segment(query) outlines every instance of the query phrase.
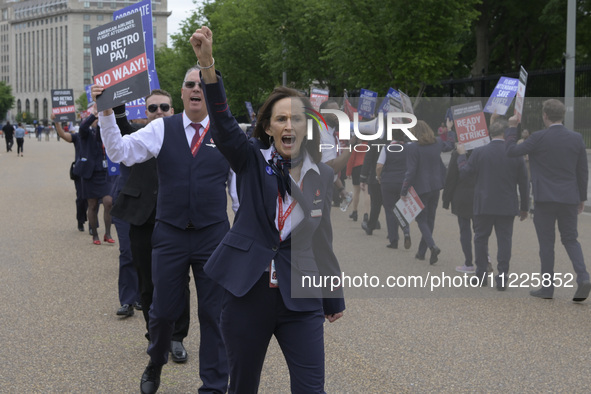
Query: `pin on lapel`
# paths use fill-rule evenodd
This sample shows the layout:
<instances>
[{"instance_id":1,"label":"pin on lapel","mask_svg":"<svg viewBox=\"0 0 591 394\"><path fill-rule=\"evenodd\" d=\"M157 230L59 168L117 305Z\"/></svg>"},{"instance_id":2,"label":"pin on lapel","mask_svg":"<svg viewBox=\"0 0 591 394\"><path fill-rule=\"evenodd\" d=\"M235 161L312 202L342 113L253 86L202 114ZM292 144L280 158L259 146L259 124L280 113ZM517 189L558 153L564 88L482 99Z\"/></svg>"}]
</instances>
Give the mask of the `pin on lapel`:
<instances>
[{"instance_id":1,"label":"pin on lapel","mask_svg":"<svg viewBox=\"0 0 591 394\"><path fill-rule=\"evenodd\" d=\"M272 168L270 166L266 166L266 172L268 175L272 175L273 173Z\"/></svg>"},{"instance_id":2,"label":"pin on lapel","mask_svg":"<svg viewBox=\"0 0 591 394\"><path fill-rule=\"evenodd\" d=\"M318 188L315 194L316 197L320 196L320 191Z\"/></svg>"}]
</instances>

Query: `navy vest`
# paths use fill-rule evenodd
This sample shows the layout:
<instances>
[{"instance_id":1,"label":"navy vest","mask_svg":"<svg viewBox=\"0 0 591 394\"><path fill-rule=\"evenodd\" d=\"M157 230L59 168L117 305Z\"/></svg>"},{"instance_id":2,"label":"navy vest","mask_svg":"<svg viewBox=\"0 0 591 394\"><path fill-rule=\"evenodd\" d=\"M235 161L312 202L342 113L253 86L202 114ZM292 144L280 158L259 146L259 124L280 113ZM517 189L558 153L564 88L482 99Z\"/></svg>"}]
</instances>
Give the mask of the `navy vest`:
<instances>
[{"instance_id":1,"label":"navy vest","mask_svg":"<svg viewBox=\"0 0 591 394\"><path fill-rule=\"evenodd\" d=\"M206 145L211 143L211 134L209 130L197 154L194 158L188 144L183 124L182 114L177 114L170 117L164 118L164 137L162 146L157 158L157 163L159 186L156 219L182 229L186 228L189 223L198 230L227 220L227 209L226 183L230 168L228 163L218 149Z\"/></svg>"}]
</instances>

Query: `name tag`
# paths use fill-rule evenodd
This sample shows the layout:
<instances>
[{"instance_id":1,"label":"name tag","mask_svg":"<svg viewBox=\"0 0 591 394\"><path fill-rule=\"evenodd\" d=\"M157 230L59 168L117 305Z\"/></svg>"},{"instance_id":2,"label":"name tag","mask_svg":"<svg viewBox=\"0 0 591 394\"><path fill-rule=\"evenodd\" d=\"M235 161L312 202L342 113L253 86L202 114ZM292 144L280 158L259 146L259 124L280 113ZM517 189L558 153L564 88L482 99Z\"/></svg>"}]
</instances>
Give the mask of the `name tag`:
<instances>
[{"instance_id":1,"label":"name tag","mask_svg":"<svg viewBox=\"0 0 591 394\"><path fill-rule=\"evenodd\" d=\"M275 266L274 259L273 259L270 264L269 271L269 287L272 288L276 288L279 286L277 276L277 272Z\"/></svg>"},{"instance_id":2,"label":"name tag","mask_svg":"<svg viewBox=\"0 0 591 394\"><path fill-rule=\"evenodd\" d=\"M320 209L313 209L315 210L311 210L311 217L321 217L322 215L322 210Z\"/></svg>"}]
</instances>

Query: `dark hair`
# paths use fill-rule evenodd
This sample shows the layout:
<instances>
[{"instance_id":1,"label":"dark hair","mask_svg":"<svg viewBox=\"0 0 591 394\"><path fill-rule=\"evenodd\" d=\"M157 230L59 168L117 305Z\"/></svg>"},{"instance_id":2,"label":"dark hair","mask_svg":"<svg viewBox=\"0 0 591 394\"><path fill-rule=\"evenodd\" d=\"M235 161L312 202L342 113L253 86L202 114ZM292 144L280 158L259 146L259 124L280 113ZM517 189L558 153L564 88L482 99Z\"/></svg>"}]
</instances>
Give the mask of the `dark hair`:
<instances>
[{"instance_id":1,"label":"dark hair","mask_svg":"<svg viewBox=\"0 0 591 394\"><path fill-rule=\"evenodd\" d=\"M556 99L549 99L543 102L543 113L545 113L549 121L556 122L563 121L566 110L564 104L560 101Z\"/></svg>"},{"instance_id":2,"label":"dark hair","mask_svg":"<svg viewBox=\"0 0 591 394\"><path fill-rule=\"evenodd\" d=\"M417 124L410 130L416 138L419 145L428 145L432 144L436 142L436 138L434 132L426 122L422 120L418 120Z\"/></svg>"},{"instance_id":3,"label":"dark hair","mask_svg":"<svg viewBox=\"0 0 591 394\"><path fill-rule=\"evenodd\" d=\"M337 101L331 98L329 98L329 99L321 103L319 107L320 110L325 109L329 106L328 105L333 103L337 105L338 107L338 105Z\"/></svg>"},{"instance_id":4,"label":"dark hair","mask_svg":"<svg viewBox=\"0 0 591 394\"><path fill-rule=\"evenodd\" d=\"M504 134L504 132L508 125L507 121L503 119L498 119L490 126L489 133L490 137L496 137Z\"/></svg>"},{"instance_id":5,"label":"dark hair","mask_svg":"<svg viewBox=\"0 0 591 394\"><path fill-rule=\"evenodd\" d=\"M313 108L308 98L305 97L296 90L285 87L276 87L261 107L258 112L256 125L253 133L253 137L261 141L266 148L270 147L270 136L265 132L269 127L274 106L277 102L283 99L292 97L297 98L302 101L305 108ZM305 148L314 163L319 163L321 159L320 144L320 136L317 124L313 120L312 124L313 134L313 138L310 140L305 137L301 148ZM306 112L306 119L313 119Z\"/></svg>"},{"instance_id":6,"label":"dark hair","mask_svg":"<svg viewBox=\"0 0 591 394\"><path fill-rule=\"evenodd\" d=\"M146 100L152 96L155 95L159 95L168 97L170 100L171 105L172 103L172 96L166 90L160 89L153 89L150 93L150 94L145 97L145 101Z\"/></svg>"}]
</instances>

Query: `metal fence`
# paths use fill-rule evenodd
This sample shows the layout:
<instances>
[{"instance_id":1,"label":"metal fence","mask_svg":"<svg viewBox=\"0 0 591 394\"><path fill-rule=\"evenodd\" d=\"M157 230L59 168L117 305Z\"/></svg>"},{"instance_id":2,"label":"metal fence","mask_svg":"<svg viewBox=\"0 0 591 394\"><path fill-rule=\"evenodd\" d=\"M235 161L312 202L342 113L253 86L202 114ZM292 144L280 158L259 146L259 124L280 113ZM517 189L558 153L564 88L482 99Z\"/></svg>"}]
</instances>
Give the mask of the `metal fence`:
<instances>
[{"instance_id":1,"label":"metal fence","mask_svg":"<svg viewBox=\"0 0 591 394\"><path fill-rule=\"evenodd\" d=\"M537 130L544 127L541 120L541 99L528 100L528 98L563 98L565 90L565 70L560 68L555 70L540 70L528 71L528 75L522 125L531 130ZM487 98L489 97L501 76L519 78L519 72L512 73L489 75L473 78L453 79L441 81L440 85L427 87L425 91L425 97ZM574 129L583 135L587 148L591 148L591 65L576 66L575 75L575 86Z\"/></svg>"}]
</instances>

